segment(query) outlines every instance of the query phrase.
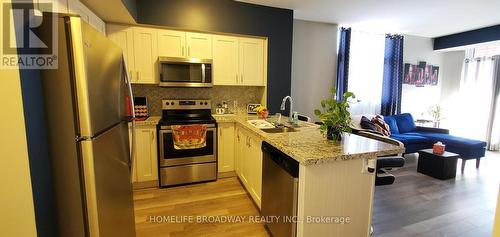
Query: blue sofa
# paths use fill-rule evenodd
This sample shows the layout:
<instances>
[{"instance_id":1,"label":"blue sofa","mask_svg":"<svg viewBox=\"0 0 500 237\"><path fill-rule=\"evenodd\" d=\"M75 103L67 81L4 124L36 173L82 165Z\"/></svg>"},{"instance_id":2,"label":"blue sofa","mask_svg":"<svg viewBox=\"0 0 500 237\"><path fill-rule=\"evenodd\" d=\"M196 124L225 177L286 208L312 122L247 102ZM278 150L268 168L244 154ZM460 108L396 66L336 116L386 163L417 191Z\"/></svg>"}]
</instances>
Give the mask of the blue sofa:
<instances>
[{"instance_id":1,"label":"blue sofa","mask_svg":"<svg viewBox=\"0 0 500 237\"><path fill-rule=\"evenodd\" d=\"M440 141L446 145L446 150L459 154L462 160L462 173L465 163L465 161L469 159L476 159L476 167L479 167L480 158L485 157L486 142L449 135L449 131L446 129L423 127L416 126L412 114L407 113L397 115L384 117L385 122L389 125L391 132L391 138L392 138L401 142L405 145L406 153L413 153L418 151L418 150L431 148L434 143Z\"/></svg>"}]
</instances>

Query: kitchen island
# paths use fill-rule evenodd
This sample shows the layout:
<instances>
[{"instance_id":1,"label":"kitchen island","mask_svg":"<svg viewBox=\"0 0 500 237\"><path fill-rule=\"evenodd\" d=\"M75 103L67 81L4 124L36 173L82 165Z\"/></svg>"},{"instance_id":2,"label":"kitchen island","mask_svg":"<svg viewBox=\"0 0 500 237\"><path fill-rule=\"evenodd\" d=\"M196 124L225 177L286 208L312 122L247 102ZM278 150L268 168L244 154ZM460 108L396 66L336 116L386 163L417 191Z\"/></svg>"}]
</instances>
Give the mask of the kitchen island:
<instances>
[{"instance_id":1,"label":"kitchen island","mask_svg":"<svg viewBox=\"0 0 500 237\"><path fill-rule=\"evenodd\" d=\"M327 141L320 132L318 126L310 123L299 122L299 126L294 132L276 133L267 133L246 122L257 117L241 115L242 116L214 116L219 124L228 123L234 123L237 130L241 130L261 141L265 141L299 163L299 171L297 215L297 236L369 236L370 232L374 187L375 173L368 171L368 167L374 168L377 157L405 152L403 147L390 144L352 134L345 134L342 141ZM250 188L245 184L247 177L238 171L238 163L235 170L259 208L260 206L260 186ZM262 169L262 165L252 165L254 169ZM238 148L236 148L236 159L238 159ZM241 138L237 131L237 140ZM251 153L256 153L257 149L253 149ZM263 182L257 178L255 182ZM262 159L262 154L256 159ZM259 176L254 174L249 177Z\"/></svg>"}]
</instances>

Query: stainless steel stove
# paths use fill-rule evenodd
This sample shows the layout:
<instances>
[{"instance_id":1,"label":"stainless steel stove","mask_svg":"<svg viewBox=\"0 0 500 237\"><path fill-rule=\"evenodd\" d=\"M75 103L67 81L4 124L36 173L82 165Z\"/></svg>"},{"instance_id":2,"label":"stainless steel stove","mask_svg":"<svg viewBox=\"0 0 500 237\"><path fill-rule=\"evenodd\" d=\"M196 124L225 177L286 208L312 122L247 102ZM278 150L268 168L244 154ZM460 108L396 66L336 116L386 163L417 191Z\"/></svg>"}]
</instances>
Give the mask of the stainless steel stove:
<instances>
[{"instance_id":1,"label":"stainless steel stove","mask_svg":"<svg viewBox=\"0 0 500 237\"><path fill-rule=\"evenodd\" d=\"M159 145L159 166L160 186L163 187L215 180L217 179L217 125L215 120L211 115L211 100L184 100L164 99L162 102L162 118L158 125ZM206 142L206 146L201 148L189 149L175 149L173 140L172 125L186 125L188 124L203 124L207 126Z\"/></svg>"}]
</instances>

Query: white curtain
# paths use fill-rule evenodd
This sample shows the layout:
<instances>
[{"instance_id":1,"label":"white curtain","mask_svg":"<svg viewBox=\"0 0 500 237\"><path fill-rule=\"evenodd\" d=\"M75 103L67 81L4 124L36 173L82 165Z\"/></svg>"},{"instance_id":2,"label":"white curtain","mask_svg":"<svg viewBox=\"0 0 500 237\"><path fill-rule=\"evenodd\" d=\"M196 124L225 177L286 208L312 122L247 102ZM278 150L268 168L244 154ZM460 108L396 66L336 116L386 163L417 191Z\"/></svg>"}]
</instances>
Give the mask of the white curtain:
<instances>
[{"instance_id":1,"label":"white curtain","mask_svg":"<svg viewBox=\"0 0 500 237\"><path fill-rule=\"evenodd\" d=\"M381 104L381 96L383 77L385 42L385 35L358 31L353 29L351 35L350 53L349 64L348 88L347 90L354 93L359 102L351 105L350 111L353 115L368 114L380 114Z\"/></svg>"},{"instance_id":2,"label":"white curtain","mask_svg":"<svg viewBox=\"0 0 500 237\"><path fill-rule=\"evenodd\" d=\"M492 100L493 70L493 59L484 57L483 58L465 59L462 71L462 77L458 97L452 108L452 118L448 118L451 122L450 128L451 132L455 135L478 140L486 140L488 123L490 114L490 107Z\"/></svg>"},{"instance_id":3,"label":"white curtain","mask_svg":"<svg viewBox=\"0 0 500 237\"><path fill-rule=\"evenodd\" d=\"M486 140L488 143L488 149L491 150L496 150L494 151L500 150L500 56L493 56L493 66L492 73L493 71L492 92L492 99L490 109L490 113L487 130L487 135Z\"/></svg>"}]
</instances>

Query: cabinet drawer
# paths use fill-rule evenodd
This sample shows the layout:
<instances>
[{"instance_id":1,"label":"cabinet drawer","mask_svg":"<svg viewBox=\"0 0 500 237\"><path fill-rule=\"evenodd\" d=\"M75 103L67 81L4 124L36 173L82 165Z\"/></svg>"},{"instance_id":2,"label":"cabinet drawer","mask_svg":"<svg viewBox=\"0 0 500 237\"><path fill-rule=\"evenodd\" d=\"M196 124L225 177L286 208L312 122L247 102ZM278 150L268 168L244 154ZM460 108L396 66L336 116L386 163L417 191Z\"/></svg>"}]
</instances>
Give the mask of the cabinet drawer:
<instances>
[{"instance_id":1,"label":"cabinet drawer","mask_svg":"<svg viewBox=\"0 0 500 237\"><path fill-rule=\"evenodd\" d=\"M216 180L217 176L217 163L205 163L199 164L188 165L169 167L164 167L160 169L160 174L161 186L168 186L188 183L206 181Z\"/></svg>"}]
</instances>

